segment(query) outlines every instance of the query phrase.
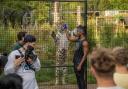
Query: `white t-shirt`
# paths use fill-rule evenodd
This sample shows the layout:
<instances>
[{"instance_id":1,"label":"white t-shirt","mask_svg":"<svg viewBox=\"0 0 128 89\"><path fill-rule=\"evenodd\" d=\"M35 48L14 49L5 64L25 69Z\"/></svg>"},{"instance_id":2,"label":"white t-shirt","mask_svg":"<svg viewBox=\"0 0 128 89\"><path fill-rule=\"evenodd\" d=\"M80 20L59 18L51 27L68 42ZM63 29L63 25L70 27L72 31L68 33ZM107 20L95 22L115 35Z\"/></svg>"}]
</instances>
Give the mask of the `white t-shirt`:
<instances>
[{"instance_id":1,"label":"white t-shirt","mask_svg":"<svg viewBox=\"0 0 128 89\"><path fill-rule=\"evenodd\" d=\"M40 66L41 67L39 59L37 57L37 60L32 64L35 70L34 72L34 70L30 69L26 63L25 62L21 64L22 65L18 68L20 69L15 70L14 65L14 60L18 60L16 59L15 58L16 55L21 55L18 50L14 50L16 51L11 52L8 57L8 61L6 65L5 66L4 70L5 74L14 73L15 73L19 75L23 78L23 89L39 89L37 85L37 83L35 77L35 72L36 71L40 70Z\"/></svg>"},{"instance_id":2,"label":"white t-shirt","mask_svg":"<svg viewBox=\"0 0 128 89\"><path fill-rule=\"evenodd\" d=\"M117 86L116 86L114 87L99 87L96 89L125 89Z\"/></svg>"}]
</instances>

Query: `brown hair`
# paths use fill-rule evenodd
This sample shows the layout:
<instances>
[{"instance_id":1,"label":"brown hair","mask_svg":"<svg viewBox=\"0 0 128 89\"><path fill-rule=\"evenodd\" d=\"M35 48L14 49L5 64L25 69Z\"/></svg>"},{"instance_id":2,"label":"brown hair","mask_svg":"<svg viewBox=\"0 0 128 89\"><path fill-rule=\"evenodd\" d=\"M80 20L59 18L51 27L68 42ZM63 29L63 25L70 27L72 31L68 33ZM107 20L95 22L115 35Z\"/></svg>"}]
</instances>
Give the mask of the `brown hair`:
<instances>
[{"instance_id":1,"label":"brown hair","mask_svg":"<svg viewBox=\"0 0 128 89\"><path fill-rule=\"evenodd\" d=\"M114 62L115 59L110 50L105 48L98 48L94 49L91 55L91 65L95 70L98 76L107 77L112 77L115 70L115 60Z\"/></svg>"},{"instance_id":2,"label":"brown hair","mask_svg":"<svg viewBox=\"0 0 128 89\"><path fill-rule=\"evenodd\" d=\"M122 65L125 66L128 64L128 48L125 48L117 47L113 49L113 53L115 57L116 64Z\"/></svg>"},{"instance_id":3,"label":"brown hair","mask_svg":"<svg viewBox=\"0 0 128 89\"><path fill-rule=\"evenodd\" d=\"M28 32L26 32L19 32L17 35L18 41L22 40L23 36L24 38L27 33Z\"/></svg>"}]
</instances>

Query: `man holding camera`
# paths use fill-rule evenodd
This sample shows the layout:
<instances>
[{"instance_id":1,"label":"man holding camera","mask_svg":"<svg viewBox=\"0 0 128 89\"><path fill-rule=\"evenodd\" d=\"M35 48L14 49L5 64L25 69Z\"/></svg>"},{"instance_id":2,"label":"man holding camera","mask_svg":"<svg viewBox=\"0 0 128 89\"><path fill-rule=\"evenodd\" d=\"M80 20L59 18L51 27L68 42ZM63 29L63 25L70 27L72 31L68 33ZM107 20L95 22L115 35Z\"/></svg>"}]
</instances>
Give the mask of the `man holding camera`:
<instances>
[{"instance_id":1,"label":"man holding camera","mask_svg":"<svg viewBox=\"0 0 128 89\"><path fill-rule=\"evenodd\" d=\"M20 48L20 49L12 51L8 57L8 61L4 69L5 74L15 73L19 75L23 78L23 89L39 89L35 78L35 71L39 71L41 66L40 63L39 59L37 57L34 52L34 48L36 40L36 38L34 36L30 35L26 35L24 38L24 43L23 47Z\"/></svg>"}]
</instances>

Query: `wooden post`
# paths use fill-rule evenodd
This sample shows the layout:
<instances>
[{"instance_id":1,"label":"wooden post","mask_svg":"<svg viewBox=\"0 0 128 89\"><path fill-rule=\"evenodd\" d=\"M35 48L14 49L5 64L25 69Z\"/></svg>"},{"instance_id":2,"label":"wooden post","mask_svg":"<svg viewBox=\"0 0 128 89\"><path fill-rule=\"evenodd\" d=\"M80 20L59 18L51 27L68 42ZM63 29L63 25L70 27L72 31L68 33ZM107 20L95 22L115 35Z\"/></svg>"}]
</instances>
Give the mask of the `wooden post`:
<instances>
[{"instance_id":1,"label":"wooden post","mask_svg":"<svg viewBox=\"0 0 128 89\"><path fill-rule=\"evenodd\" d=\"M95 36L96 34L96 39L98 39L98 17L96 17L96 27L95 31L96 29L96 33Z\"/></svg>"},{"instance_id":2,"label":"wooden post","mask_svg":"<svg viewBox=\"0 0 128 89\"><path fill-rule=\"evenodd\" d=\"M54 4L54 14L53 12L54 16L54 23L53 21L55 27L56 23L60 22L59 21L59 13L58 8L59 2L55 1Z\"/></svg>"},{"instance_id":3,"label":"wooden post","mask_svg":"<svg viewBox=\"0 0 128 89\"><path fill-rule=\"evenodd\" d=\"M77 6L77 26L80 25L81 25L81 6Z\"/></svg>"}]
</instances>

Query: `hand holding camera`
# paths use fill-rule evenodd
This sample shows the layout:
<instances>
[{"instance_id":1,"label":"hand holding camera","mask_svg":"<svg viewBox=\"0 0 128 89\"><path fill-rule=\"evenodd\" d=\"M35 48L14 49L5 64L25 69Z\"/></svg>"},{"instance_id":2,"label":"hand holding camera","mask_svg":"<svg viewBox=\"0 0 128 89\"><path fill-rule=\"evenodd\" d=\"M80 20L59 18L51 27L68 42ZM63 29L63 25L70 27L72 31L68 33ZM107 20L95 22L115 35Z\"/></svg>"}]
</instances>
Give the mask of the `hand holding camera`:
<instances>
[{"instance_id":1,"label":"hand holding camera","mask_svg":"<svg viewBox=\"0 0 128 89\"><path fill-rule=\"evenodd\" d=\"M25 60L24 57L20 57L19 55L16 55L16 59L14 60L14 64L16 68L20 66Z\"/></svg>"},{"instance_id":2,"label":"hand holding camera","mask_svg":"<svg viewBox=\"0 0 128 89\"><path fill-rule=\"evenodd\" d=\"M33 53L34 48L32 46L28 46L28 48L25 52L25 61L28 65L30 62L30 64L36 61L37 57L38 56Z\"/></svg>"},{"instance_id":3,"label":"hand holding camera","mask_svg":"<svg viewBox=\"0 0 128 89\"><path fill-rule=\"evenodd\" d=\"M18 64L20 61L21 59L23 63L24 62L29 65L31 65L34 61L35 63L36 58L37 60L37 54L36 56L33 52L34 48L33 47L29 45L26 51L25 50L25 54L24 54L19 50L18 50L21 55L19 56L20 55L16 55L16 58L19 62L17 63L16 61L16 65L18 65ZM19 63L19 65L20 65L20 64Z\"/></svg>"}]
</instances>

